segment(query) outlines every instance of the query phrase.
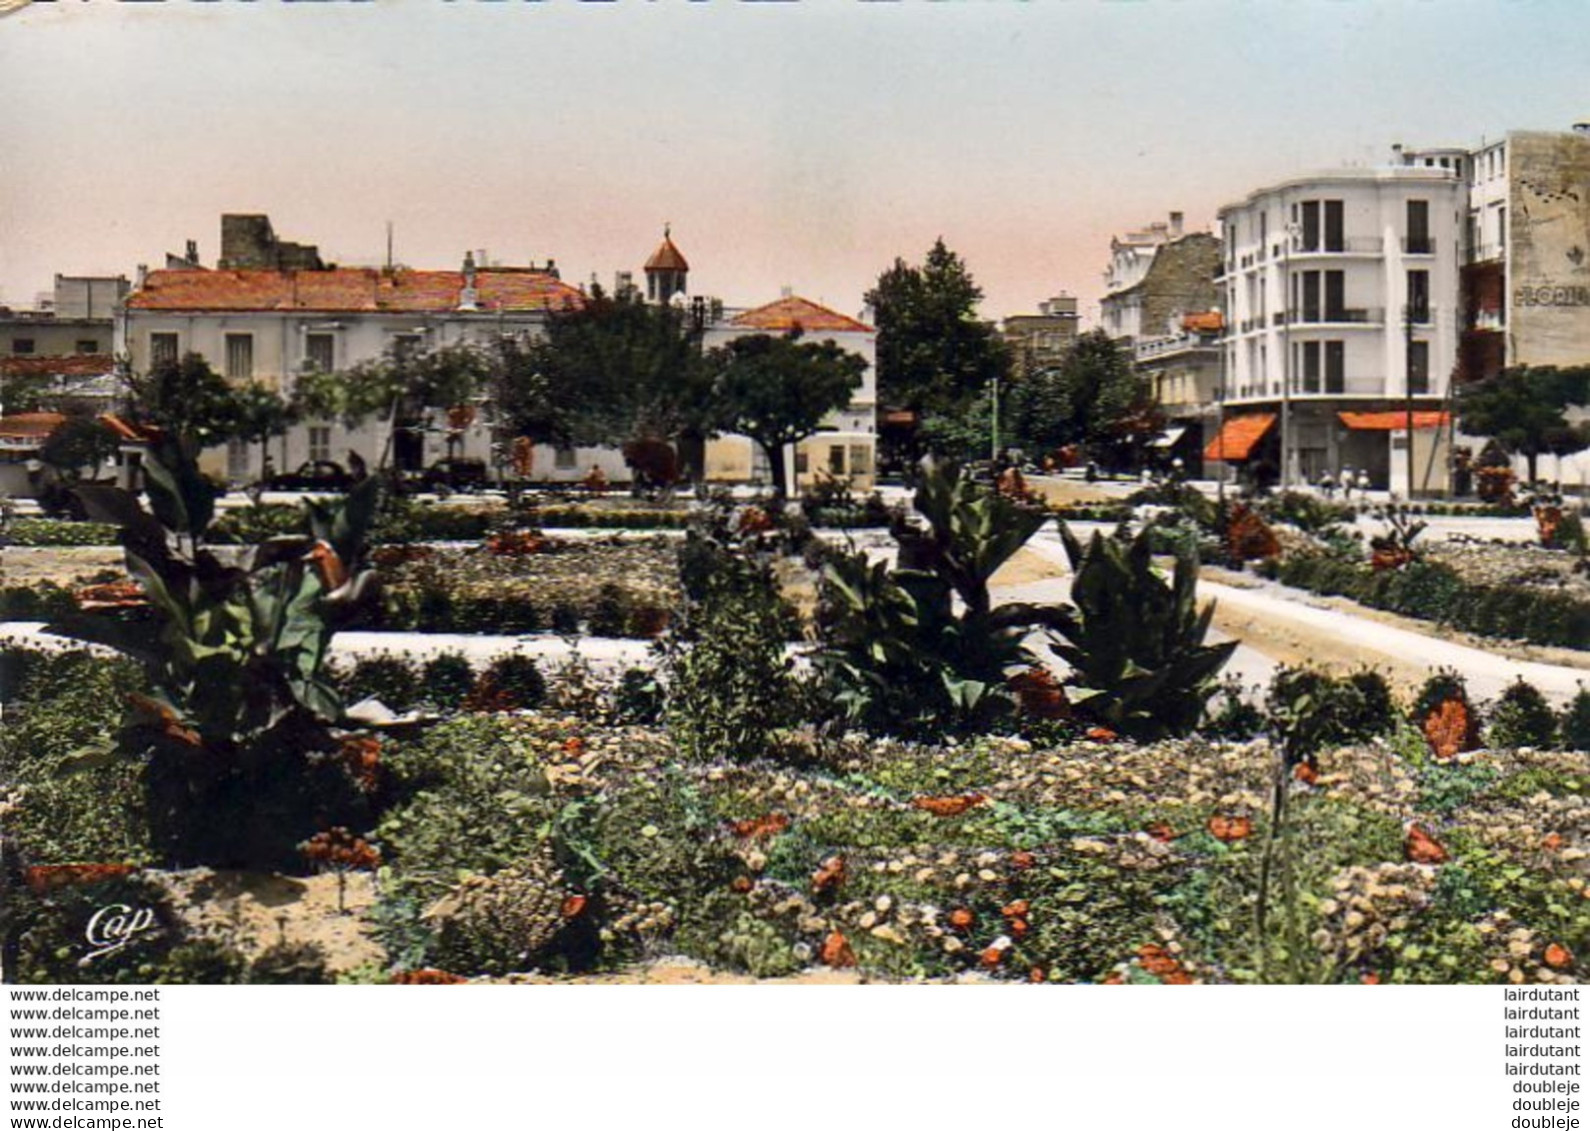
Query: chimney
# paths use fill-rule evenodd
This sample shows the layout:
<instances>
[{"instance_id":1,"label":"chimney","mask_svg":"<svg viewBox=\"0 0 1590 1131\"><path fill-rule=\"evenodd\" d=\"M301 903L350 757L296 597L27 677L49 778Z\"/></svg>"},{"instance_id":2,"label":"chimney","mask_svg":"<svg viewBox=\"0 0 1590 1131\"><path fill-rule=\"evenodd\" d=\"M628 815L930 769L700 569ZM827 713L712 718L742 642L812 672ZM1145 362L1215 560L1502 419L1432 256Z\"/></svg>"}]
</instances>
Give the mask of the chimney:
<instances>
[{"instance_id":1,"label":"chimney","mask_svg":"<svg viewBox=\"0 0 1590 1131\"><path fill-rule=\"evenodd\" d=\"M466 251L462 267L463 285L459 298L459 309L468 311L477 309L478 303L476 286L477 276L477 264L474 256L471 252Z\"/></svg>"},{"instance_id":2,"label":"chimney","mask_svg":"<svg viewBox=\"0 0 1590 1131\"><path fill-rule=\"evenodd\" d=\"M136 276L135 288L142 290L146 283L148 272L148 268L147 264L138 264L136 268Z\"/></svg>"},{"instance_id":3,"label":"chimney","mask_svg":"<svg viewBox=\"0 0 1590 1131\"><path fill-rule=\"evenodd\" d=\"M792 286L786 285L781 287L780 292L780 299L789 299L793 297L793 290Z\"/></svg>"},{"instance_id":4,"label":"chimney","mask_svg":"<svg viewBox=\"0 0 1590 1131\"><path fill-rule=\"evenodd\" d=\"M197 266L199 262L198 246L196 240L190 239L186 241L186 260L190 265Z\"/></svg>"},{"instance_id":5,"label":"chimney","mask_svg":"<svg viewBox=\"0 0 1590 1131\"><path fill-rule=\"evenodd\" d=\"M1172 239L1180 238L1183 233L1184 213L1179 211L1172 211L1169 216L1169 234Z\"/></svg>"}]
</instances>

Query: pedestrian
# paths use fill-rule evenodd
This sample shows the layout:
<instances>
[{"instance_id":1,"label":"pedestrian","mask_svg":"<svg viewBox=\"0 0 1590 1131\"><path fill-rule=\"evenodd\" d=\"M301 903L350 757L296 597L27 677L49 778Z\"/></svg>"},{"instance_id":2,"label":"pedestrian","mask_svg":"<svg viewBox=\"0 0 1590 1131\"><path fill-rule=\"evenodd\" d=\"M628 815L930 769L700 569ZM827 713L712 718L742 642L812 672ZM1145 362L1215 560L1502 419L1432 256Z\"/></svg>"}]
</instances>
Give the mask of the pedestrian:
<instances>
[{"instance_id":1,"label":"pedestrian","mask_svg":"<svg viewBox=\"0 0 1590 1131\"><path fill-rule=\"evenodd\" d=\"M1336 476L1327 469L1321 473L1318 485L1320 492L1327 501L1332 500L1336 484Z\"/></svg>"},{"instance_id":2,"label":"pedestrian","mask_svg":"<svg viewBox=\"0 0 1590 1131\"><path fill-rule=\"evenodd\" d=\"M1355 483L1354 473L1350 467L1343 467L1340 476L1340 485L1342 490L1344 502L1350 502L1352 489Z\"/></svg>"},{"instance_id":3,"label":"pedestrian","mask_svg":"<svg viewBox=\"0 0 1590 1131\"><path fill-rule=\"evenodd\" d=\"M1371 485L1367 470L1360 469L1357 475L1356 481L1361 501L1367 499L1367 494Z\"/></svg>"}]
</instances>

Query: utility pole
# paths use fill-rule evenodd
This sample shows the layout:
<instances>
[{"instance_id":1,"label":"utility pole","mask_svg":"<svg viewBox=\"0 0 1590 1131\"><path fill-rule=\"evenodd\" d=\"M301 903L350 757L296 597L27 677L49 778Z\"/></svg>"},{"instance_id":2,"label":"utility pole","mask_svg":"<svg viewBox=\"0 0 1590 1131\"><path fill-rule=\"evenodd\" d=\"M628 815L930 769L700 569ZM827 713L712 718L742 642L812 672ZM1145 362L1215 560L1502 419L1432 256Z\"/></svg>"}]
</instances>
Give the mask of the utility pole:
<instances>
[{"instance_id":1,"label":"utility pole","mask_svg":"<svg viewBox=\"0 0 1590 1131\"><path fill-rule=\"evenodd\" d=\"M1414 450L1413 353L1413 307L1410 294L1409 301L1404 303L1405 375L1405 390L1406 444L1405 448L1407 493L1406 501L1411 502L1414 494Z\"/></svg>"},{"instance_id":2,"label":"utility pole","mask_svg":"<svg viewBox=\"0 0 1590 1131\"><path fill-rule=\"evenodd\" d=\"M1284 246L1281 306L1283 313L1283 376L1280 431L1280 481L1283 491L1291 486L1291 389L1292 381L1291 326L1295 313L1291 306L1292 299L1291 250L1300 229L1296 223L1287 223Z\"/></svg>"}]
</instances>

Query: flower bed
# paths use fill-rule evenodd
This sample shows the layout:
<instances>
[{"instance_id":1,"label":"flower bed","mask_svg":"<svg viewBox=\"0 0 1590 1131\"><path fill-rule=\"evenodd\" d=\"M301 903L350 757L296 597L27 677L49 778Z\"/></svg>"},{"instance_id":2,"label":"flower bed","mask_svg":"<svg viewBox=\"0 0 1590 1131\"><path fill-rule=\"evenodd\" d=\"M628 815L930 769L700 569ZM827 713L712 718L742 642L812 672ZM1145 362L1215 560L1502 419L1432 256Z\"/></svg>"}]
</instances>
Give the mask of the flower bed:
<instances>
[{"instance_id":1,"label":"flower bed","mask_svg":"<svg viewBox=\"0 0 1590 1131\"><path fill-rule=\"evenodd\" d=\"M512 633L551 630L569 632L584 630L599 636L654 636L665 627L679 595L675 545L665 540L529 540L504 536L483 547L377 553L384 589L379 615L361 627L414 631Z\"/></svg>"},{"instance_id":2,"label":"flower bed","mask_svg":"<svg viewBox=\"0 0 1590 1131\"><path fill-rule=\"evenodd\" d=\"M1368 563L1324 553L1304 553L1289 556L1271 571L1280 582L1319 594L1345 596L1370 607L1445 624L1483 636L1525 641L1532 644L1590 649L1590 597L1560 588L1468 583L1458 570L1440 559L1417 561L1398 569L1374 570Z\"/></svg>"}]
</instances>

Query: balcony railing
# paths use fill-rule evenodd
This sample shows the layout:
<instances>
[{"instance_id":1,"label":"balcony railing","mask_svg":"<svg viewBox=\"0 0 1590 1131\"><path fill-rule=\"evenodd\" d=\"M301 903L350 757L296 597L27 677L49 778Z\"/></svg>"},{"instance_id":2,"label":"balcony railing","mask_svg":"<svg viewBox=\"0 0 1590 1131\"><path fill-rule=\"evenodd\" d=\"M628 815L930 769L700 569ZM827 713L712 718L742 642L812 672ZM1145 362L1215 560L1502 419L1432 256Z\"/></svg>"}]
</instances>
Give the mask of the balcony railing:
<instances>
[{"instance_id":1,"label":"balcony railing","mask_svg":"<svg viewBox=\"0 0 1590 1131\"><path fill-rule=\"evenodd\" d=\"M1291 252L1293 256L1301 255L1380 254L1385 243L1381 237L1348 237L1332 244L1322 239L1313 247L1305 247L1300 236L1293 239Z\"/></svg>"},{"instance_id":2,"label":"balcony railing","mask_svg":"<svg viewBox=\"0 0 1590 1131\"><path fill-rule=\"evenodd\" d=\"M1402 250L1407 254L1431 255L1435 254L1435 242L1430 236L1405 236L1402 240Z\"/></svg>"},{"instance_id":3,"label":"balcony railing","mask_svg":"<svg viewBox=\"0 0 1590 1131\"><path fill-rule=\"evenodd\" d=\"M1379 307L1353 308L1323 309L1316 311L1301 311L1293 309L1290 313L1291 320L1294 325L1335 325L1342 324L1365 325L1378 325L1384 322L1384 309Z\"/></svg>"},{"instance_id":4,"label":"balcony railing","mask_svg":"<svg viewBox=\"0 0 1590 1131\"><path fill-rule=\"evenodd\" d=\"M1504 255L1504 249L1500 243L1481 243L1472 245L1466 250L1466 262L1475 263L1502 259Z\"/></svg>"}]
</instances>

